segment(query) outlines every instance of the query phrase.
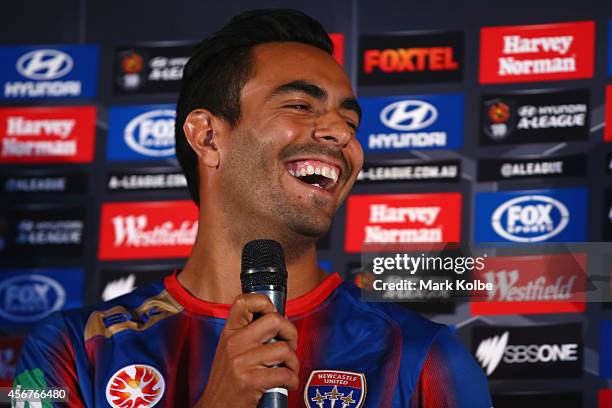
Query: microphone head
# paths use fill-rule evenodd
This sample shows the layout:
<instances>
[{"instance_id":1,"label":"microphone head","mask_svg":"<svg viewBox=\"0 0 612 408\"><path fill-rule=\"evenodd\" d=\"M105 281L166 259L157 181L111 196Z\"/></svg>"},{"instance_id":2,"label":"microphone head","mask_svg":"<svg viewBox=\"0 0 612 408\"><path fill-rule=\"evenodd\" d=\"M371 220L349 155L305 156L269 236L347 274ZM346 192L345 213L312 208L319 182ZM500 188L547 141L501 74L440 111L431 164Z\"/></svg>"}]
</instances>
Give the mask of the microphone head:
<instances>
[{"instance_id":1,"label":"microphone head","mask_svg":"<svg viewBox=\"0 0 612 408\"><path fill-rule=\"evenodd\" d=\"M287 284L287 274L283 250L281 245L277 241L265 239L249 241L243 248L241 266L241 280L243 292L245 292L245 288L256 286L267 285L281 286L286 289Z\"/></svg>"}]
</instances>

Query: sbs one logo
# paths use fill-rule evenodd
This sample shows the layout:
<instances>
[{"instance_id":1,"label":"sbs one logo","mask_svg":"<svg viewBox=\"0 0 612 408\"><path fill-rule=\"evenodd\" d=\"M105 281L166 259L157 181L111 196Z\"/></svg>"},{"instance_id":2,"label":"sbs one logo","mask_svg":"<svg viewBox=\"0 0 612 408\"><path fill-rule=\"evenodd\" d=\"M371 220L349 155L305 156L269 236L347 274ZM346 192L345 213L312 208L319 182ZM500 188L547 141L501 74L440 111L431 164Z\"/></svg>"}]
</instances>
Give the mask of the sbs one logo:
<instances>
[{"instance_id":1,"label":"sbs one logo","mask_svg":"<svg viewBox=\"0 0 612 408\"><path fill-rule=\"evenodd\" d=\"M569 222L570 214L566 206L558 200L544 195L532 195L528 196L517 197L507 201L498 207L494 212L491 219L493 230L502 237L513 242L525 243L545 241L557 235L565 229Z\"/></svg>"},{"instance_id":2,"label":"sbs one logo","mask_svg":"<svg viewBox=\"0 0 612 408\"><path fill-rule=\"evenodd\" d=\"M481 340L476 350L476 357L488 376L492 375L502 362L507 365L521 365L567 363L573 363L579 360L580 345L574 342L564 343L516 344L510 344L509 340L510 332L505 330L503 334L497 335Z\"/></svg>"},{"instance_id":3,"label":"sbs one logo","mask_svg":"<svg viewBox=\"0 0 612 408\"><path fill-rule=\"evenodd\" d=\"M70 72L74 64L72 57L66 53L58 50L50 49L42 49L29 52L21 56L18 60L16 66L18 72L25 77L34 80L52 80L60 78L64 76Z\"/></svg>"},{"instance_id":4,"label":"sbs one logo","mask_svg":"<svg viewBox=\"0 0 612 408\"><path fill-rule=\"evenodd\" d=\"M124 139L127 145L133 150L144 155L154 157L164 157L173 155L175 152L174 127L176 112L169 109L160 109L143 113L137 116L130 121L125 128L124 135Z\"/></svg>"},{"instance_id":5,"label":"sbs one logo","mask_svg":"<svg viewBox=\"0 0 612 408\"><path fill-rule=\"evenodd\" d=\"M109 380L106 387L106 398L111 407L117 408L132 407L140 407L147 408L155 406L162 399L165 389L165 382L160 372L152 366L141 364L135 364L126 366L117 371Z\"/></svg>"},{"instance_id":6,"label":"sbs one logo","mask_svg":"<svg viewBox=\"0 0 612 408\"><path fill-rule=\"evenodd\" d=\"M429 126L435 122L438 116L438 112L434 106L426 102L417 100L406 100L393 103L385 107L380 114L380 119L382 123L391 129L405 131L410 131L423 129Z\"/></svg>"},{"instance_id":7,"label":"sbs one logo","mask_svg":"<svg viewBox=\"0 0 612 408\"><path fill-rule=\"evenodd\" d=\"M66 298L66 293L63 287L56 281L46 276L34 274L15 276L5 280L0 283L0 317L10 321L21 322L33 322L44 318L50 314L63 308Z\"/></svg>"}]
</instances>

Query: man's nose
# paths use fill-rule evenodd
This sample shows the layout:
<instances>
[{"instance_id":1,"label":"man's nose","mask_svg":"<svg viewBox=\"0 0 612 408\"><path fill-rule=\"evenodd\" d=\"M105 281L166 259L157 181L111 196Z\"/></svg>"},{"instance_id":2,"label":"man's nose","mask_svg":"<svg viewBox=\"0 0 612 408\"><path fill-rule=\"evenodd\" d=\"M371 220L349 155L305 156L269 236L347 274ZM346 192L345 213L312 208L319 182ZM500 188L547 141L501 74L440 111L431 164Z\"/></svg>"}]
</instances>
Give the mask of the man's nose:
<instances>
[{"instance_id":1,"label":"man's nose","mask_svg":"<svg viewBox=\"0 0 612 408\"><path fill-rule=\"evenodd\" d=\"M341 148L346 146L354 136L354 131L340 115L336 112L329 112L324 115L320 116L316 122L316 127L314 136L320 143L336 145Z\"/></svg>"}]
</instances>

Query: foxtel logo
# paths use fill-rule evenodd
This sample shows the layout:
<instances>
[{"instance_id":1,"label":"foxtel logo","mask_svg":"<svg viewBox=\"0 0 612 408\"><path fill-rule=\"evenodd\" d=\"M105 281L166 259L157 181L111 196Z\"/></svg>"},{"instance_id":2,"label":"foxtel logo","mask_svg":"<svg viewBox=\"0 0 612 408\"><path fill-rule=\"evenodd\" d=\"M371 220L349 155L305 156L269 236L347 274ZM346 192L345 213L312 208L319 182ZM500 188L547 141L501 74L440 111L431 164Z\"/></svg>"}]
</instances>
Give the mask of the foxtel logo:
<instances>
[{"instance_id":1,"label":"foxtel logo","mask_svg":"<svg viewBox=\"0 0 612 408\"><path fill-rule=\"evenodd\" d=\"M151 227L148 224L148 217L145 215L131 216L116 216L111 219L114 229L114 247L147 247L164 246L193 245L197 233L198 225L198 221L183 221L180 225L176 226L172 221L166 221L159 225Z\"/></svg>"},{"instance_id":2,"label":"foxtel logo","mask_svg":"<svg viewBox=\"0 0 612 408\"><path fill-rule=\"evenodd\" d=\"M493 290L488 291L488 301L506 301L510 302L533 301L555 301L568 300L573 298L575 285L577 276L560 276L552 283L548 282L546 276L541 276L522 285L517 285L520 278L520 274L518 270L514 269L509 271L503 270L496 272L492 271L484 273L485 280L493 285Z\"/></svg>"},{"instance_id":3,"label":"foxtel logo","mask_svg":"<svg viewBox=\"0 0 612 408\"><path fill-rule=\"evenodd\" d=\"M476 352L476 358L485 370L487 376L491 375L499 365L502 360L507 364L528 364L543 363L566 362L574 362L578 360L579 345L577 343L555 344L546 344L514 345L508 344L510 331L506 331L502 334L482 340L479 345Z\"/></svg>"},{"instance_id":4,"label":"foxtel logo","mask_svg":"<svg viewBox=\"0 0 612 408\"><path fill-rule=\"evenodd\" d=\"M14 117L8 117L7 121L6 136L39 136L43 135L54 136L64 139L70 136L77 121L73 119L62 119L54 120L50 119L40 120L30 120L20 116L16 116Z\"/></svg>"},{"instance_id":5,"label":"foxtel logo","mask_svg":"<svg viewBox=\"0 0 612 408\"><path fill-rule=\"evenodd\" d=\"M364 53L364 72L370 74L376 69L386 73L399 72L445 71L453 71L460 68L459 63L454 59L452 47L429 47L425 48L405 48L377 50L366 50Z\"/></svg>"}]
</instances>

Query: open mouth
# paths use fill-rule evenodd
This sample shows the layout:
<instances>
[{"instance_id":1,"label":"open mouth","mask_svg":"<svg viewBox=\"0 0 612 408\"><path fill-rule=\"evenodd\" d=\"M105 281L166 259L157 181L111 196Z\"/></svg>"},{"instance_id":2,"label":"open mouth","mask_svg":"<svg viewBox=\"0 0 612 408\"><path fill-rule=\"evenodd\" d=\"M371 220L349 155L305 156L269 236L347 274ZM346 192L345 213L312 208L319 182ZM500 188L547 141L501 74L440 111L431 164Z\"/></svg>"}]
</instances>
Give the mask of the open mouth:
<instances>
[{"instance_id":1,"label":"open mouth","mask_svg":"<svg viewBox=\"0 0 612 408\"><path fill-rule=\"evenodd\" d=\"M339 167L331 164L315 160L298 160L287 164L286 167L287 171L295 178L304 183L328 191L333 189L337 184L341 172Z\"/></svg>"}]
</instances>

